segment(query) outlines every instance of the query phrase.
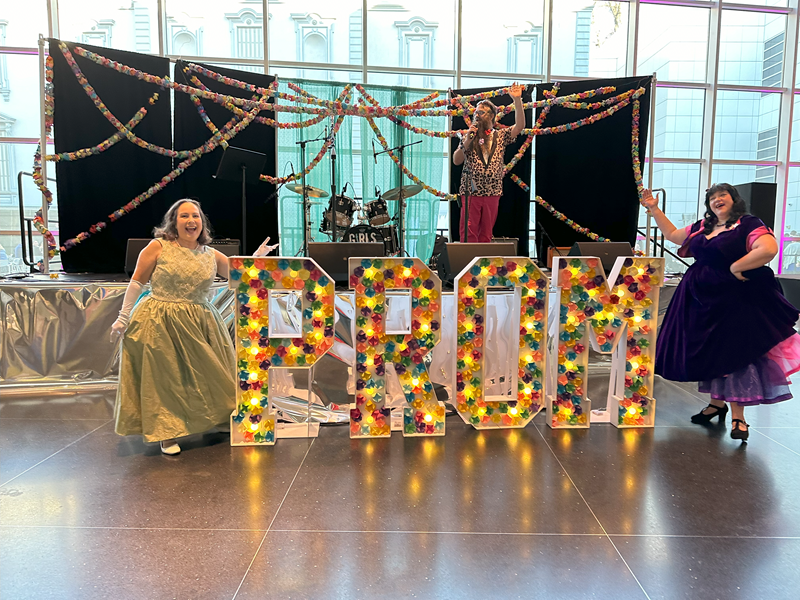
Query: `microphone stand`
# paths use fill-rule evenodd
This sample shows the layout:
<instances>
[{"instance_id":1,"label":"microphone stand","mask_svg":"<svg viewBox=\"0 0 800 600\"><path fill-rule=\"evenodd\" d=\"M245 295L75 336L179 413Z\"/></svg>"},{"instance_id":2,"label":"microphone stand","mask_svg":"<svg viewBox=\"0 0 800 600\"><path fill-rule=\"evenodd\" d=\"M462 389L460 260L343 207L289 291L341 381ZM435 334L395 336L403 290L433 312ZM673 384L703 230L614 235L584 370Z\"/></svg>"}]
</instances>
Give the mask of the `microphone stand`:
<instances>
[{"instance_id":1,"label":"microphone stand","mask_svg":"<svg viewBox=\"0 0 800 600\"><path fill-rule=\"evenodd\" d=\"M401 256L408 255L405 248L405 223L404 219L405 209L405 196L403 186L403 180L404 148L422 143L422 140L406 144L399 145L394 148L387 149L373 154L377 160L377 156L385 153L398 151L398 158L400 174L400 180L398 204L395 220L398 224L398 238Z\"/></svg>"},{"instance_id":2,"label":"microphone stand","mask_svg":"<svg viewBox=\"0 0 800 600\"><path fill-rule=\"evenodd\" d=\"M549 241L550 245L558 256L563 256L558 248L553 241L540 221L536 220L536 224L542 231L544 239L545 238ZM544 264L544 268L549 268L551 266L546 264L546 258L545 256ZM539 261L540 265L542 264L542 260L540 256ZM540 246L544 249L544 245Z\"/></svg>"},{"instance_id":3,"label":"microphone stand","mask_svg":"<svg viewBox=\"0 0 800 600\"><path fill-rule=\"evenodd\" d=\"M310 207L307 186L306 188L305 148L308 143L319 141L327 138L324 135L312 140L302 140L295 143L300 146L301 152L301 165L303 169L301 173L302 197L303 211L303 243L299 253L306 257L308 256L308 245L311 237L310 224Z\"/></svg>"},{"instance_id":4,"label":"microphone stand","mask_svg":"<svg viewBox=\"0 0 800 600\"><path fill-rule=\"evenodd\" d=\"M331 170L331 199L329 205L329 214L331 223L332 241L335 242L339 241L337 234L337 214L336 177L336 158L335 140L331 131L331 135L327 143L330 144Z\"/></svg>"}]
</instances>

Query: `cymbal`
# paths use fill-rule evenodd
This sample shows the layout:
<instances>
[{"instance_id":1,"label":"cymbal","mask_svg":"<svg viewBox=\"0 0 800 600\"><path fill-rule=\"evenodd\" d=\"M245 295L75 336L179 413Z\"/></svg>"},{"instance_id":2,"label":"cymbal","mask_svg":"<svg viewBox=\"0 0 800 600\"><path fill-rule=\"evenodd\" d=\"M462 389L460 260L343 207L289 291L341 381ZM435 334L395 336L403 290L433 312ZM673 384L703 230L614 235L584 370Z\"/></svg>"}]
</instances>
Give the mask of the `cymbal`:
<instances>
[{"instance_id":1,"label":"cymbal","mask_svg":"<svg viewBox=\"0 0 800 600\"><path fill-rule=\"evenodd\" d=\"M321 206L327 204L323 202L317 202L309 201L308 204L310 206L320 205ZM293 203L295 204L302 205L305 203L302 201L297 201Z\"/></svg>"},{"instance_id":2,"label":"cymbal","mask_svg":"<svg viewBox=\"0 0 800 600\"><path fill-rule=\"evenodd\" d=\"M403 197L408 198L417 194L423 190L422 185L405 185L400 187L393 188L384 193L382 196L384 200L392 201L399 200L401 187L403 191Z\"/></svg>"},{"instance_id":3,"label":"cymbal","mask_svg":"<svg viewBox=\"0 0 800 600\"><path fill-rule=\"evenodd\" d=\"M329 193L321 189L309 185L305 185L306 193L309 197L318 198L324 198L329 196ZM288 190L298 194L303 194L303 188L302 184L294 184L285 186Z\"/></svg>"}]
</instances>

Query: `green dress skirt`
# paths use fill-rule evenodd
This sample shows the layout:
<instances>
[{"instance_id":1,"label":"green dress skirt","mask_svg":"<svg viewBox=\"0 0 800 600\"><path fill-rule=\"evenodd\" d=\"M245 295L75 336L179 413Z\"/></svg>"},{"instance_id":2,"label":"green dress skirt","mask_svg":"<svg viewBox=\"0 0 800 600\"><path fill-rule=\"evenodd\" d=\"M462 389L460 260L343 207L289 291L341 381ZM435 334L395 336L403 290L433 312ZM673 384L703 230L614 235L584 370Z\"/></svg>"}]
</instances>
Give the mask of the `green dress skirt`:
<instances>
[{"instance_id":1,"label":"green dress skirt","mask_svg":"<svg viewBox=\"0 0 800 600\"><path fill-rule=\"evenodd\" d=\"M148 443L207 431L215 426L227 423L236 401L235 356L229 335L219 313L207 300L216 271L216 265L213 249L204 246L194 252L161 238L162 251L151 279L152 294L141 298L134 310L122 343L119 384L115 406L116 432L121 435L142 435Z\"/></svg>"}]
</instances>

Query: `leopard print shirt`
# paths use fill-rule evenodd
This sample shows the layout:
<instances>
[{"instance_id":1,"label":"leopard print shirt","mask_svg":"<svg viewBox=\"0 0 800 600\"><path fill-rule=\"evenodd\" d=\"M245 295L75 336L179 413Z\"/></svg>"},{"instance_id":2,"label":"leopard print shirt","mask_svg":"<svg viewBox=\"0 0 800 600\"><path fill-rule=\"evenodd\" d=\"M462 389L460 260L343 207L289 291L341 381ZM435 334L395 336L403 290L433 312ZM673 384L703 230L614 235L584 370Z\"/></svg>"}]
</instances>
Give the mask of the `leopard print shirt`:
<instances>
[{"instance_id":1,"label":"leopard print shirt","mask_svg":"<svg viewBox=\"0 0 800 600\"><path fill-rule=\"evenodd\" d=\"M506 147L513 142L516 136L512 137L512 127L494 131L492 135L492 145L489 152L488 159L484 157L480 147L476 149L477 143L473 144L469 151L465 153L465 161L458 195L483 196L501 196L503 191L503 179L504 157Z\"/></svg>"}]
</instances>

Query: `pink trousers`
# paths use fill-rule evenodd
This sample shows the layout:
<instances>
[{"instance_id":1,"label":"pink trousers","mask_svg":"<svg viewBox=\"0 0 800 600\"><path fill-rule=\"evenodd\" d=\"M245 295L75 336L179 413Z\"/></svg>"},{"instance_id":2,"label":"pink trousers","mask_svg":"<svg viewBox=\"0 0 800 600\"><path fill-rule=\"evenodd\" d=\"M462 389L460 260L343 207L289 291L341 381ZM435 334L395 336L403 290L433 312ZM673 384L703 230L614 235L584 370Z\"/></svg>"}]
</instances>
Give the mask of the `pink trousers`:
<instances>
[{"instance_id":1,"label":"pink trousers","mask_svg":"<svg viewBox=\"0 0 800 600\"><path fill-rule=\"evenodd\" d=\"M462 195L460 226L460 238L462 242L469 242L490 243L492 239L492 230L497 217L500 196L469 196L469 212L468 235L466 240L464 234L465 212L466 202Z\"/></svg>"}]
</instances>

